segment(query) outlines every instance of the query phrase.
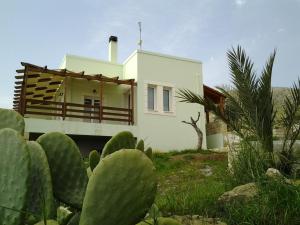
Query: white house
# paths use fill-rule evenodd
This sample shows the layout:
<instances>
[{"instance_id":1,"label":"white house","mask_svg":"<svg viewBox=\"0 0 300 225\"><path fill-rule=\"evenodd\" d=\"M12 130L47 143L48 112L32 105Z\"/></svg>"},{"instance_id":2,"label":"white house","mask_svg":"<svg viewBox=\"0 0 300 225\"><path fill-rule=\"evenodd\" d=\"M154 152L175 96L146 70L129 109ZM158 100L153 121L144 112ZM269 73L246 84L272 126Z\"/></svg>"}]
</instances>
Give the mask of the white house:
<instances>
[{"instance_id":1,"label":"white house","mask_svg":"<svg viewBox=\"0 0 300 225\"><path fill-rule=\"evenodd\" d=\"M33 139L43 133L51 131L59 131L64 132L74 138L82 148L87 151L93 148L100 148L104 140L120 131L126 130L130 131L139 139L144 139L146 144L159 151L178 150L197 147L197 136L192 127L181 122L188 119L192 116L196 117L199 111L201 115L199 124L204 135L203 148L206 148L205 111L203 107L196 104L181 103L176 97L176 90L186 88L203 96L203 82L202 65L200 61L141 50L136 50L122 63L118 63L118 44L117 37L111 36L109 40L109 57L108 61L71 55L65 55L59 70L54 70L22 62L23 69L16 71L21 74L16 76L14 108L24 115L26 123L25 130L28 138Z\"/></svg>"}]
</instances>

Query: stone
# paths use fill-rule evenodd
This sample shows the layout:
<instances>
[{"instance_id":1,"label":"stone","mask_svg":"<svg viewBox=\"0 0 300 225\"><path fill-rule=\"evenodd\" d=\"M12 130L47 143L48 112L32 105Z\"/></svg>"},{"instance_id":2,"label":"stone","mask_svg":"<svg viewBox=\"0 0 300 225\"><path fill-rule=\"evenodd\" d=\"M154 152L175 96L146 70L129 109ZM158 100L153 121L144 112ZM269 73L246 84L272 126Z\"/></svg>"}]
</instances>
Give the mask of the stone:
<instances>
[{"instance_id":1,"label":"stone","mask_svg":"<svg viewBox=\"0 0 300 225\"><path fill-rule=\"evenodd\" d=\"M273 179L283 180L285 183L290 184L291 184L291 181L282 175L279 170L278 170L274 168L268 168L268 170L266 172L266 176Z\"/></svg>"},{"instance_id":2,"label":"stone","mask_svg":"<svg viewBox=\"0 0 300 225\"><path fill-rule=\"evenodd\" d=\"M212 175L213 174L212 169L210 166L206 165L205 166L205 167L201 169L200 170L200 171L203 175L207 177Z\"/></svg>"},{"instance_id":3,"label":"stone","mask_svg":"<svg viewBox=\"0 0 300 225\"><path fill-rule=\"evenodd\" d=\"M218 198L218 202L221 203L227 203L238 200L239 201L246 201L250 200L256 196L257 196L258 192L258 188L256 184L253 182L251 183L250 183L238 186L234 188L230 191L224 193Z\"/></svg>"},{"instance_id":4,"label":"stone","mask_svg":"<svg viewBox=\"0 0 300 225\"><path fill-rule=\"evenodd\" d=\"M209 218L198 215L185 215L181 216L175 215L171 217L177 220L184 225L227 225L227 224L223 222L218 218Z\"/></svg>"}]
</instances>

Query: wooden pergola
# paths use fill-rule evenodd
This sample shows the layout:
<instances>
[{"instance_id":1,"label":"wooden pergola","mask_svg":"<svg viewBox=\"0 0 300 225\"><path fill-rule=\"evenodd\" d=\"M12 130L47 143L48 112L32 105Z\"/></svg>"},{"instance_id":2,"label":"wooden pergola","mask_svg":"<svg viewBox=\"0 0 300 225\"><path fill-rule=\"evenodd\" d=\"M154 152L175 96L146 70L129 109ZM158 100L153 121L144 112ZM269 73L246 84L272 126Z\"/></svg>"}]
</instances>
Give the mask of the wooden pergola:
<instances>
[{"instance_id":1,"label":"wooden pergola","mask_svg":"<svg viewBox=\"0 0 300 225\"><path fill-rule=\"evenodd\" d=\"M225 102L225 95L224 95L220 92L208 86L204 85L203 84L204 92L204 98L208 98L214 102L214 103L219 105L222 112L224 110ZM205 110L206 114L206 122L208 123L210 122L209 115L209 111L207 110Z\"/></svg>"},{"instance_id":2,"label":"wooden pergola","mask_svg":"<svg viewBox=\"0 0 300 225\"><path fill-rule=\"evenodd\" d=\"M121 80L118 76L114 77L109 77L99 74L86 75L84 71L78 73L70 71L66 69L48 69L47 66L43 67L23 62L22 63L23 69L15 70L18 74L16 76L13 105L14 110L18 111L23 116L30 114L61 117L64 119L67 117L71 117L87 119L98 119L100 123L103 120L107 120L128 122L128 124L134 124L134 86L136 86L134 79ZM68 78L77 79L82 79L90 81L95 81L99 83L99 95L100 105L98 106L73 103L67 102ZM130 85L130 96L128 108L123 108L111 107L102 105L103 95L103 87L104 83L112 83L118 85ZM62 84L63 86L63 102L56 102L55 97Z\"/></svg>"}]
</instances>

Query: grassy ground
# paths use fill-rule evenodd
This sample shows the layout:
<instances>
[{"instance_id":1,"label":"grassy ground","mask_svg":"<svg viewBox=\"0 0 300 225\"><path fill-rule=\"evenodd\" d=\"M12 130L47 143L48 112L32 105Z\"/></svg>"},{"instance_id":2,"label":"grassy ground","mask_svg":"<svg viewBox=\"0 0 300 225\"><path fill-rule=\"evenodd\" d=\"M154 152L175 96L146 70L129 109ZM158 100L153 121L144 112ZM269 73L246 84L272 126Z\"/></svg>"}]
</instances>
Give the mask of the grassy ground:
<instances>
[{"instance_id":1,"label":"grassy ground","mask_svg":"<svg viewBox=\"0 0 300 225\"><path fill-rule=\"evenodd\" d=\"M227 153L214 153L207 151L194 151L188 150L180 153L174 152L162 154L158 153L154 154L154 162L157 169L159 185L156 199L156 203L165 216L169 214L188 215L198 214L211 217L215 216L217 212L216 200L226 189L224 180L227 176ZM205 176L200 170L210 167L212 171L212 176Z\"/></svg>"}]
</instances>

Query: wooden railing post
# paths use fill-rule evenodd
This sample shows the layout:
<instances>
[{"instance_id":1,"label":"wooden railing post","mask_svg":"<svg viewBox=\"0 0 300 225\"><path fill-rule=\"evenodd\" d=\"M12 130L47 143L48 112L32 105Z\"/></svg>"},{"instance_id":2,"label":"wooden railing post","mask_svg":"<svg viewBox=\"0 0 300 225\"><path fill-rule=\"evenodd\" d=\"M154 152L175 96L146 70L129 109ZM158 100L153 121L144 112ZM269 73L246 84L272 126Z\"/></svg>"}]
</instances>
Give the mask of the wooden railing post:
<instances>
[{"instance_id":1,"label":"wooden railing post","mask_svg":"<svg viewBox=\"0 0 300 225\"><path fill-rule=\"evenodd\" d=\"M67 108L66 102L67 92L67 77L65 77L64 80L64 100L62 108L63 120L65 120Z\"/></svg>"},{"instance_id":2,"label":"wooden railing post","mask_svg":"<svg viewBox=\"0 0 300 225\"><path fill-rule=\"evenodd\" d=\"M99 89L99 93L100 97L99 102L99 123L101 123L103 116L103 102L102 104L103 98L103 82L104 81L100 80Z\"/></svg>"},{"instance_id":3,"label":"wooden railing post","mask_svg":"<svg viewBox=\"0 0 300 225\"><path fill-rule=\"evenodd\" d=\"M134 80L131 80L131 123L133 126L134 122Z\"/></svg>"},{"instance_id":4,"label":"wooden railing post","mask_svg":"<svg viewBox=\"0 0 300 225\"><path fill-rule=\"evenodd\" d=\"M25 66L24 75L22 85L23 85L20 98L20 113L23 117L25 115L26 111L26 95L27 79L27 74L28 70L27 66Z\"/></svg>"}]
</instances>

